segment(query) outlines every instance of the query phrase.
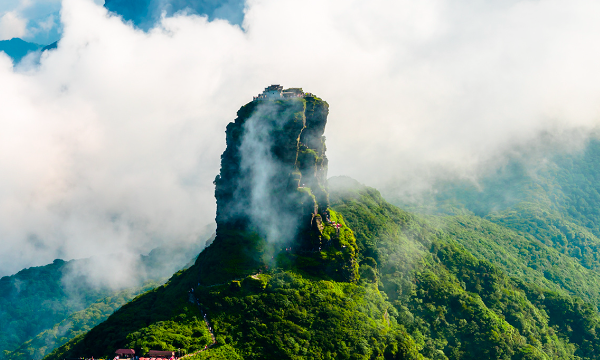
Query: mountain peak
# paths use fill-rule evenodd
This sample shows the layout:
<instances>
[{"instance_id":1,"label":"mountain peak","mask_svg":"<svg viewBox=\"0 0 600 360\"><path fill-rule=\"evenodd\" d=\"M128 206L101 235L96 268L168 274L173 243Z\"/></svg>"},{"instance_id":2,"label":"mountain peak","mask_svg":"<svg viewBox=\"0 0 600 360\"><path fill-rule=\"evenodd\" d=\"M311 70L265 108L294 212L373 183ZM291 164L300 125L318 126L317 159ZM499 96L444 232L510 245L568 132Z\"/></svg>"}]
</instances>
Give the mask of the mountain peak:
<instances>
[{"instance_id":1,"label":"mountain peak","mask_svg":"<svg viewBox=\"0 0 600 360\"><path fill-rule=\"evenodd\" d=\"M217 235L213 244L236 248L243 244L253 249L246 249L246 269L241 269L243 273L258 271L275 266L291 266L339 280L353 281L357 278L356 243L352 233L329 207L329 197L327 189L327 159L324 132L327 121L328 103L311 94L306 94L299 88L285 90L279 85L271 85L260 95L240 109L235 120L227 126L226 135L227 147L221 158L221 172L215 179L217 206Z\"/></svg>"}]
</instances>

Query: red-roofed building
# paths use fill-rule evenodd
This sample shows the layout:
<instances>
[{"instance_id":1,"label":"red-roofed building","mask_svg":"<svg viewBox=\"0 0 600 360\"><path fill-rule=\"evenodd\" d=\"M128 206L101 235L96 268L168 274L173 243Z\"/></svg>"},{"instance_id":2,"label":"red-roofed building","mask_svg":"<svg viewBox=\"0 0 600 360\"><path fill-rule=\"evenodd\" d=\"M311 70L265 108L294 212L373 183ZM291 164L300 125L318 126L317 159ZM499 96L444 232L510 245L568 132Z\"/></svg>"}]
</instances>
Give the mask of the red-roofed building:
<instances>
[{"instance_id":1,"label":"red-roofed building","mask_svg":"<svg viewBox=\"0 0 600 360\"><path fill-rule=\"evenodd\" d=\"M150 350L147 355L147 356L152 357L160 357L165 358L169 357L169 358L174 356L175 352L173 351L166 351Z\"/></svg>"},{"instance_id":2,"label":"red-roofed building","mask_svg":"<svg viewBox=\"0 0 600 360\"><path fill-rule=\"evenodd\" d=\"M127 357L133 357L135 354L135 350L133 349L119 349L114 352L117 354L117 355Z\"/></svg>"}]
</instances>

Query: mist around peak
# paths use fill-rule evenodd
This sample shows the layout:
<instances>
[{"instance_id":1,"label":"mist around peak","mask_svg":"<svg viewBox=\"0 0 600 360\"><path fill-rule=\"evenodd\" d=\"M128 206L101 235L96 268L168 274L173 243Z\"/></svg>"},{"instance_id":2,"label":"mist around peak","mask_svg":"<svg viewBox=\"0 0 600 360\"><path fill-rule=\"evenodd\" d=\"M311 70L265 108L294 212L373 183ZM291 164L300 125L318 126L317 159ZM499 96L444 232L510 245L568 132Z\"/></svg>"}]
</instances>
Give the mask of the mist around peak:
<instances>
[{"instance_id":1,"label":"mist around peak","mask_svg":"<svg viewBox=\"0 0 600 360\"><path fill-rule=\"evenodd\" d=\"M352 233L344 224L342 219L329 207L326 147L323 135L327 121L328 104L316 96L297 88L285 90L280 86L273 84L251 102L241 107L234 122L227 124L227 147L221 158L221 172L214 180L217 203L217 231L215 240L198 259L201 281L215 282L276 267L292 268L316 275L343 281L357 281L356 245Z\"/></svg>"},{"instance_id":2,"label":"mist around peak","mask_svg":"<svg viewBox=\"0 0 600 360\"><path fill-rule=\"evenodd\" d=\"M91 1L64 0L60 19L64 32L57 48L42 55L38 67L15 68L10 59L0 54L1 140L0 173L5 180L0 191L0 274L8 275L27 267L46 264L57 258L83 258L119 247L138 254L175 239L196 242L203 219L214 219L216 206L212 181L219 172L219 156L225 148L224 128L238 108L269 83L299 84L325 98L331 106L327 131L329 176L346 175L383 190L389 186L416 198L430 190L436 179L475 178L487 168L497 168L504 160L499 154L535 141L542 133L560 136L576 128L587 134L597 125L600 76L597 70L598 6L581 0L567 4L521 1L473 6L470 2L429 2L381 1L376 4L308 1L255 1L246 3L243 27L180 12L163 18L146 33Z\"/></svg>"}]
</instances>

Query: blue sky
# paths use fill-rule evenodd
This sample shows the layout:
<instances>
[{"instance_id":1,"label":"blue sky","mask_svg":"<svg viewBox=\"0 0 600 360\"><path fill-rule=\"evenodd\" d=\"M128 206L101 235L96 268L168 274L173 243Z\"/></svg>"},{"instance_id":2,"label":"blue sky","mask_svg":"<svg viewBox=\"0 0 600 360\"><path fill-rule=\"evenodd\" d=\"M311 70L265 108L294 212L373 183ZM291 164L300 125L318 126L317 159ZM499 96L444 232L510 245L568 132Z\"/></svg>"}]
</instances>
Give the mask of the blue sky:
<instances>
[{"instance_id":1,"label":"blue sky","mask_svg":"<svg viewBox=\"0 0 600 360\"><path fill-rule=\"evenodd\" d=\"M62 28L60 17L60 11L64 0L0 0L0 40L8 40L15 37L31 42L43 45L51 44L61 38ZM139 27L146 30L154 26L159 19L161 14L165 13L170 16L186 7L190 14L208 14L211 20L215 18L226 19L233 24L242 24L244 1L240 0L205 1L151 0L148 4L148 9L139 13L135 19L129 18L127 9L129 5L127 1L116 2L111 9L125 16L126 20L132 20ZM91 0L100 5L104 5L105 0Z\"/></svg>"},{"instance_id":2,"label":"blue sky","mask_svg":"<svg viewBox=\"0 0 600 360\"><path fill-rule=\"evenodd\" d=\"M60 15L62 0L2 0L0 3L0 40L8 40L14 37L18 37L30 42L46 45L58 40L61 32ZM104 4L104 0L93 0L99 4Z\"/></svg>"}]
</instances>

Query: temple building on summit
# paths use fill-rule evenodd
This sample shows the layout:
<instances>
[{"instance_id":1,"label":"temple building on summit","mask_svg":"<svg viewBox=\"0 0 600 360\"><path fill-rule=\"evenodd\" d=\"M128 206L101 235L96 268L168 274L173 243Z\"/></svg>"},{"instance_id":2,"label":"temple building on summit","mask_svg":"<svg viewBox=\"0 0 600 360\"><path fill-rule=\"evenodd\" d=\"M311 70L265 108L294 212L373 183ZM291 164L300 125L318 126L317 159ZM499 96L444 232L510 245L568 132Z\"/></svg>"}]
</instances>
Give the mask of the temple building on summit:
<instances>
[{"instance_id":1,"label":"temple building on summit","mask_svg":"<svg viewBox=\"0 0 600 360\"><path fill-rule=\"evenodd\" d=\"M299 97L312 96L312 94L305 94L301 88L292 88L284 90L282 86L278 84L274 84L267 87L262 93L252 99L255 101L260 100L275 100L289 98Z\"/></svg>"}]
</instances>

